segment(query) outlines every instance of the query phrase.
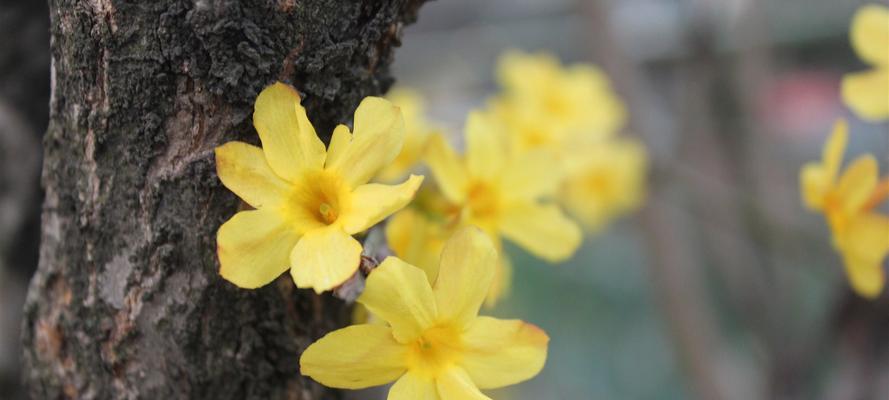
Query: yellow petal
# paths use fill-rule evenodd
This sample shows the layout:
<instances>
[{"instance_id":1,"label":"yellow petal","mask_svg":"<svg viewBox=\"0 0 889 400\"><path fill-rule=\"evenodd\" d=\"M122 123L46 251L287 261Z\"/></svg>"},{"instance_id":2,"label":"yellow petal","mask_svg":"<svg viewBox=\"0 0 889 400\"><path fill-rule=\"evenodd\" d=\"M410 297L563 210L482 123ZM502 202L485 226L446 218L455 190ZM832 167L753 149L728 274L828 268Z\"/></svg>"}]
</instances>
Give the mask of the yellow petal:
<instances>
[{"instance_id":1,"label":"yellow petal","mask_svg":"<svg viewBox=\"0 0 889 400\"><path fill-rule=\"evenodd\" d=\"M293 183L303 169L317 169L323 166L326 152L323 142L319 139L300 102L299 94L291 86L278 82L263 90L256 99L253 118L254 125L260 137L266 159L277 175Z\"/></svg>"},{"instance_id":2,"label":"yellow petal","mask_svg":"<svg viewBox=\"0 0 889 400\"><path fill-rule=\"evenodd\" d=\"M423 271L394 257L389 257L368 276L363 294L359 297L358 301L366 306L368 310L382 318L392 326L395 338L402 343L406 343L418 337L424 329L432 325L438 316L433 292Z\"/></svg>"},{"instance_id":3,"label":"yellow petal","mask_svg":"<svg viewBox=\"0 0 889 400\"><path fill-rule=\"evenodd\" d=\"M494 278L485 301L485 306L492 309L498 302L509 294L511 288L512 272L513 269L511 261L508 256L503 250L501 245L496 245L497 250L499 255L496 267Z\"/></svg>"},{"instance_id":4,"label":"yellow petal","mask_svg":"<svg viewBox=\"0 0 889 400\"><path fill-rule=\"evenodd\" d=\"M563 87L568 89L566 94L572 99L576 105L580 121L589 131L584 133L593 137L604 138L616 133L626 123L627 115L626 107L613 90L607 76L601 69L587 64L579 64L571 67L566 71Z\"/></svg>"},{"instance_id":5,"label":"yellow petal","mask_svg":"<svg viewBox=\"0 0 889 400\"><path fill-rule=\"evenodd\" d=\"M843 102L862 118L871 121L878 121L889 118L889 65L861 72L847 74L843 76L841 91Z\"/></svg>"},{"instance_id":6,"label":"yellow petal","mask_svg":"<svg viewBox=\"0 0 889 400\"><path fill-rule=\"evenodd\" d=\"M331 332L308 347L300 357L300 373L328 387L347 389L358 389L381 385L394 381L406 372L405 359L408 348L393 339L391 328L381 325L355 325Z\"/></svg>"},{"instance_id":7,"label":"yellow petal","mask_svg":"<svg viewBox=\"0 0 889 400\"><path fill-rule=\"evenodd\" d=\"M423 176L411 175L409 179L399 185L367 184L357 187L352 193L352 207L343 217L343 226L346 232L354 234L364 231L410 203L423 180Z\"/></svg>"},{"instance_id":8,"label":"yellow petal","mask_svg":"<svg viewBox=\"0 0 889 400\"><path fill-rule=\"evenodd\" d=\"M518 320L502 320L489 317L479 317L469 327L464 335L465 353L461 364L478 387L485 389L496 388L515 384L529 379L537 375L542 369L546 361L549 338L544 331L534 325Z\"/></svg>"},{"instance_id":9,"label":"yellow petal","mask_svg":"<svg viewBox=\"0 0 889 400\"><path fill-rule=\"evenodd\" d=\"M411 128L406 122L406 136L402 150L394 160L387 166L382 169L377 176L376 180L383 183L393 183L401 180L411 171L416 169L425 150L431 132L427 130L421 130L417 127Z\"/></svg>"},{"instance_id":10,"label":"yellow petal","mask_svg":"<svg viewBox=\"0 0 889 400\"><path fill-rule=\"evenodd\" d=\"M870 299L876 299L882 291L885 284L885 273L880 263L873 263L852 257L845 257L844 260L846 271L850 284L854 291L863 297Z\"/></svg>"},{"instance_id":11,"label":"yellow petal","mask_svg":"<svg viewBox=\"0 0 889 400\"><path fill-rule=\"evenodd\" d=\"M533 94L539 88L545 84L551 82L560 69L559 61L549 54L543 53L531 54L516 50L510 50L503 53L498 60L497 75L499 83L508 91L512 91L518 94Z\"/></svg>"},{"instance_id":12,"label":"yellow petal","mask_svg":"<svg viewBox=\"0 0 889 400\"><path fill-rule=\"evenodd\" d=\"M829 189L831 183L828 179L822 164L808 163L800 170L800 189L804 205L810 209L818 211L823 209L825 196Z\"/></svg>"},{"instance_id":13,"label":"yellow petal","mask_svg":"<svg viewBox=\"0 0 889 400\"><path fill-rule=\"evenodd\" d=\"M378 97L366 97L359 105L355 113L352 140L332 162L327 164L327 168L336 171L344 177L351 187L356 187L367 182L384 166L391 162L401 150L405 134L404 122L400 110L388 101Z\"/></svg>"},{"instance_id":14,"label":"yellow petal","mask_svg":"<svg viewBox=\"0 0 889 400\"><path fill-rule=\"evenodd\" d=\"M337 227L332 226L308 231L298 242L290 255L292 277L298 288L312 288L318 293L329 290L341 284L351 277L359 267L362 248L361 244L349 235Z\"/></svg>"},{"instance_id":15,"label":"yellow petal","mask_svg":"<svg viewBox=\"0 0 889 400\"><path fill-rule=\"evenodd\" d=\"M463 326L475 318L481 305L488 293L494 278L497 260L497 253L491 241L485 233L474 227L465 227L457 231L446 243L441 255L441 262L438 277L434 286L434 291L440 319L452 321L459 326Z\"/></svg>"},{"instance_id":16,"label":"yellow petal","mask_svg":"<svg viewBox=\"0 0 889 400\"><path fill-rule=\"evenodd\" d=\"M582 237L581 231L575 222L567 218L557 206L551 204L543 205L523 202L514 204L507 208L501 220L501 231L505 236L533 254L550 262L559 262L571 257L580 245Z\"/></svg>"},{"instance_id":17,"label":"yellow petal","mask_svg":"<svg viewBox=\"0 0 889 400\"><path fill-rule=\"evenodd\" d=\"M874 4L861 6L854 16L851 24L850 37L853 47L858 55L864 60L875 65L889 66L889 10L886 6ZM883 86L884 92L887 87Z\"/></svg>"},{"instance_id":18,"label":"yellow petal","mask_svg":"<svg viewBox=\"0 0 889 400\"><path fill-rule=\"evenodd\" d=\"M473 111L468 116L465 129L466 147L465 156L469 174L476 178L489 179L499 174L505 161L504 157L505 149L500 140L501 136L490 117L479 111Z\"/></svg>"},{"instance_id":19,"label":"yellow petal","mask_svg":"<svg viewBox=\"0 0 889 400\"><path fill-rule=\"evenodd\" d=\"M394 87L386 94L385 98L401 109L405 119L404 121L422 119L425 112L425 105L422 95L415 90L407 87Z\"/></svg>"},{"instance_id":20,"label":"yellow petal","mask_svg":"<svg viewBox=\"0 0 889 400\"><path fill-rule=\"evenodd\" d=\"M838 241L842 249L843 254L870 264L880 264L889 252L889 217L875 213L863 213L857 215L849 220L843 235Z\"/></svg>"},{"instance_id":21,"label":"yellow petal","mask_svg":"<svg viewBox=\"0 0 889 400\"><path fill-rule=\"evenodd\" d=\"M220 276L242 288L257 288L271 282L290 267L288 256L299 238L298 233L284 222L279 214L266 210L251 210L237 213L220 227L217 236L217 247L220 266Z\"/></svg>"},{"instance_id":22,"label":"yellow petal","mask_svg":"<svg viewBox=\"0 0 889 400\"><path fill-rule=\"evenodd\" d=\"M435 381L427 377L408 372L395 383L390 390L388 395L387 400L447 400L439 397L436 387Z\"/></svg>"},{"instance_id":23,"label":"yellow petal","mask_svg":"<svg viewBox=\"0 0 889 400\"><path fill-rule=\"evenodd\" d=\"M841 200L845 210L848 213L857 213L865 202L866 203L877 184L878 178L878 167L876 159L871 154L866 154L854 160L840 178L836 190L836 194Z\"/></svg>"},{"instance_id":24,"label":"yellow petal","mask_svg":"<svg viewBox=\"0 0 889 400\"><path fill-rule=\"evenodd\" d=\"M430 140L429 146L427 149L426 162L430 169L436 181L439 188L446 197L451 201L456 203L460 203L465 199L468 182L468 174L459 157L447 142L443 136L439 134L434 134Z\"/></svg>"},{"instance_id":25,"label":"yellow petal","mask_svg":"<svg viewBox=\"0 0 889 400\"><path fill-rule=\"evenodd\" d=\"M218 176L225 186L254 208L268 208L275 207L284 201L290 190L290 185L275 174L269 166L260 148L242 142L232 141L216 148L215 155Z\"/></svg>"},{"instance_id":26,"label":"yellow petal","mask_svg":"<svg viewBox=\"0 0 889 400\"><path fill-rule=\"evenodd\" d=\"M863 119L874 121L880 121L889 118L889 67L882 67L867 71L845 74L842 81L841 93L844 103Z\"/></svg>"},{"instance_id":27,"label":"yellow petal","mask_svg":"<svg viewBox=\"0 0 889 400\"><path fill-rule=\"evenodd\" d=\"M387 223L385 229L387 243L395 255L410 264L424 270L430 283L434 283L438 276L440 255L444 244L444 233L442 227L419 212L411 208L407 208L395 214Z\"/></svg>"},{"instance_id":28,"label":"yellow petal","mask_svg":"<svg viewBox=\"0 0 889 400\"><path fill-rule=\"evenodd\" d=\"M831 134L827 140L822 150L822 162L826 175L825 177L830 185L835 181L843 160L843 156L848 142L848 125L845 119L840 119L836 120Z\"/></svg>"},{"instance_id":29,"label":"yellow petal","mask_svg":"<svg viewBox=\"0 0 889 400\"><path fill-rule=\"evenodd\" d=\"M505 188L505 194L511 198L532 200L545 196L553 195L559 186L561 180L558 162L549 154L539 151L532 151L520 156L514 157L503 170L502 181L501 185Z\"/></svg>"},{"instance_id":30,"label":"yellow petal","mask_svg":"<svg viewBox=\"0 0 889 400\"><path fill-rule=\"evenodd\" d=\"M332 165L336 163L350 143L352 139L352 135L347 126L343 125L338 125L333 131L330 143L328 147L328 151L326 161L325 160L326 165Z\"/></svg>"},{"instance_id":31,"label":"yellow petal","mask_svg":"<svg viewBox=\"0 0 889 400\"><path fill-rule=\"evenodd\" d=\"M472 381L468 374L461 368L457 367L453 367L446 370L436 379L436 383L441 400L490 400L490 398L481 393L478 388Z\"/></svg>"}]
</instances>

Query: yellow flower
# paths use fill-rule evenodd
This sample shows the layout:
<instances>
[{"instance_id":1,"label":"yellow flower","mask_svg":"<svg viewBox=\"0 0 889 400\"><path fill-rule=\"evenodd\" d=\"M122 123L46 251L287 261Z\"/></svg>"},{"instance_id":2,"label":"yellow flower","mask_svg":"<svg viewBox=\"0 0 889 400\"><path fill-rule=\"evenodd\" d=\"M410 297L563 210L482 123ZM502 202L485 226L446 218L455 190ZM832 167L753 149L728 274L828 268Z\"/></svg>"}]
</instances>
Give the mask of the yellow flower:
<instances>
[{"instance_id":1,"label":"yellow flower","mask_svg":"<svg viewBox=\"0 0 889 400\"><path fill-rule=\"evenodd\" d=\"M626 112L624 106L613 91L609 81L602 71L591 65L581 64L564 67L550 54L528 54L516 51L510 51L501 56L498 66L498 78L504 89L503 99L498 100L506 103L507 112L514 115L505 119L514 122L513 127L520 128L527 126L520 121L522 115L533 115L545 118L548 124L541 127L551 130L547 135L578 135L601 137L613 134L626 122Z\"/></svg>"},{"instance_id":2,"label":"yellow flower","mask_svg":"<svg viewBox=\"0 0 889 400\"><path fill-rule=\"evenodd\" d=\"M564 127L552 122L550 117L543 110L520 106L514 102L507 101L503 96L492 100L490 104L490 113L504 129L502 131L507 141L511 144L510 149L518 154L530 151L540 150L549 152L555 156L559 155L565 148L570 146L571 132Z\"/></svg>"},{"instance_id":3,"label":"yellow flower","mask_svg":"<svg viewBox=\"0 0 889 400\"><path fill-rule=\"evenodd\" d=\"M385 97L396 106L400 108L404 117L406 133L402 150L394 160L379 172L376 179L384 183L391 183L403 179L419 162L429 138L435 130L425 118L425 106L419 93L407 88L394 88Z\"/></svg>"},{"instance_id":4,"label":"yellow flower","mask_svg":"<svg viewBox=\"0 0 889 400\"><path fill-rule=\"evenodd\" d=\"M515 384L532 378L542 369L546 358L548 337L540 328L517 320L501 320L477 315L494 275L495 249L486 236L472 227L459 230L447 243L441 257L440 273L434 285L430 285L423 271L394 257L387 258L368 278L365 291L358 300L373 313L388 322L388 326L378 325L355 325L330 333L306 349L300 360L301 373L327 386L348 389L356 389L382 385L396 380L388 395L388 400L444 400L489 399L478 389L491 389Z\"/></svg>"},{"instance_id":5,"label":"yellow flower","mask_svg":"<svg viewBox=\"0 0 889 400\"><path fill-rule=\"evenodd\" d=\"M809 208L824 214L833 234L833 245L842 256L851 285L856 292L867 298L875 298L882 290L885 279L882 263L889 252L889 217L877 213L874 209L889 196L889 178L878 184L877 160L870 154L859 157L840 175L840 169L848 137L848 129L845 120L838 120L833 132L825 145L821 163L808 163L802 168L800 178L803 203Z\"/></svg>"},{"instance_id":6,"label":"yellow flower","mask_svg":"<svg viewBox=\"0 0 889 400\"><path fill-rule=\"evenodd\" d=\"M860 8L853 18L850 36L853 48L861 59L872 65L873 69L861 72L847 74L843 77L841 94L844 101L852 110L862 118L873 121L883 120L889 118L889 9L885 5L869 4Z\"/></svg>"},{"instance_id":7,"label":"yellow flower","mask_svg":"<svg viewBox=\"0 0 889 400\"><path fill-rule=\"evenodd\" d=\"M240 211L219 228L217 239L221 276L240 287L255 288L269 283L289 268L297 287L312 288L319 293L338 286L357 270L362 247L351 235L364 231L407 204L421 183L423 176L412 176L401 185L365 184L382 167L392 160L399 151L404 134L403 122L398 109L385 100L373 97L364 98L354 114L354 134L343 124L334 130L329 148L325 148L308 119L297 92L288 85L277 83L261 91L255 103L254 124L264 147L260 148L241 142L229 142L216 149L217 174L224 185L256 210Z\"/></svg>"},{"instance_id":8,"label":"yellow flower","mask_svg":"<svg viewBox=\"0 0 889 400\"><path fill-rule=\"evenodd\" d=\"M478 226L495 238L502 234L533 254L552 262L562 261L571 256L580 244L582 234L576 224L564 215L557 205L539 200L555 193L558 187L560 171L550 157L540 152L532 152L511 158L493 123L483 113L473 112L468 117L465 130L466 149L463 158L459 157L441 135L434 135L430 143L426 160L439 187L446 198L461 208L461 218L466 224Z\"/></svg>"},{"instance_id":9,"label":"yellow flower","mask_svg":"<svg viewBox=\"0 0 889 400\"><path fill-rule=\"evenodd\" d=\"M565 157L566 177L561 189L560 197L570 213L581 221L589 231L597 231L615 217L638 208L644 199L645 186L646 158L644 149L638 142L627 139L611 139L579 147L569 156Z\"/></svg>"},{"instance_id":10,"label":"yellow flower","mask_svg":"<svg viewBox=\"0 0 889 400\"><path fill-rule=\"evenodd\" d=\"M434 282L438 274L438 261L446 239L450 230L444 221L436 221L430 216L424 214L420 211L413 208L407 208L398 212L388 221L385 231L387 242L393 253L403 260L422 269L427 275L430 282Z\"/></svg>"},{"instance_id":11,"label":"yellow flower","mask_svg":"<svg viewBox=\"0 0 889 400\"><path fill-rule=\"evenodd\" d=\"M581 231L575 222L567 218L555 203L543 200L556 194L561 176L561 169L551 156L541 151L512 154L489 116L479 112L472 112L468 117L465 130L466 151L463 157L458 156L441 135L434 135L430 141L426 161L444 197L459 208L459 226L471 225L482 228L500 248L500 236L504 236L535 255L551 262L563 261L573 255L581 243ZM498 265L496 284L492 288L489 304L493 304L508 288L509 262L504 255Z\"/></svg>"}]
</instances>

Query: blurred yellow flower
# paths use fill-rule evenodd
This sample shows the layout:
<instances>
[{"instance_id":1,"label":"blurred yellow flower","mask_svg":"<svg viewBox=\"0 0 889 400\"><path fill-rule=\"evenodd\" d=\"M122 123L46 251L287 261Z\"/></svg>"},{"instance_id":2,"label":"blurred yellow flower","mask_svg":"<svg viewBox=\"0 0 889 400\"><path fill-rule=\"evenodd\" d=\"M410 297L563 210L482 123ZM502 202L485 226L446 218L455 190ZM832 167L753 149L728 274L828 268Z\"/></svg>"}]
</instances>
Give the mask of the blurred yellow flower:
<instances>
[{"instance_id":1,"label":"blurred yellow flower","mask_svg":"<svg viewBox=\"0 0 889 400\"><path fill-rule=\"evenodd\" d=\"M434 282L438 274L438 261L446 239L452 231L444 221L436 221L433 217L414 208L406 208L393 216L387 223L385 233L390 248L395 255L407 262L422 269L427 275L430 282Z\"/></svg>"},{"instance_id":2,"label":"blurred yellow flower","mask_svg":"<svg viewBox=\"0 0 889 400\"><path fill-rule=\"evenodd\" d=\"M853 17L850 37L853 48L861 59L874 67L870 70L844 75L841 92L844 102L857 114L862 118L873 121L883 120L889 118L889 7L876 4L868 4L860 8Z\"/></svg>"},{"instance_id":3,"label":"blurred yellow flower","mask_svg":"<svg viewBox=\"0 0 889 400\"><path fill-rule=\"evenodd\" d=\"M560 198L570 213L581 221L590 232L598 231L614 218L637 208L642 204L645 194L645 180L647 164L645 151L641 143L628 139L608 139L576 148L571 154L565 157L565 171L566 177L561 187Z\"/></svg>"},{"instance_id":4,"label":"blurred yellow flower","mask_svg":"<svg viewBox=\"0 0 889 400\"><path fill-rule=\"evenodd\" d=\"M563 261L573 255L581 243L581 231L575 222L566 217L556 204L543 200L556 194L560 180L561 170L550 155L541 151L512 154L490 115L475 111L468 116L465 131L466 150L463 157L458 156L441 135L433 135L427 150L426 161L444 197L459 208L459 225L472 225L482 228L499 245L501 234L537 256L551 262ZM508 286L508 262L504 256L498 272L500 277L489 300L492 304Z\"/></svg>"},{"instance_id":5,"label":"blurred yellow flower","mask_svg":"<svg viewBox=\"0 0 889 400\"><path fill-rule=\"evenodd\" d=\"M876 212L875 208L889 197L889 177L879 184L877 160L870 154L857 157L841 175L840 170L848 137L848 128L845 120L839 120L825 145L821 162L808 163L802 167L800 178L803 203L809 208L824 214L833 234L833 245L842 256L851 286L859 295L874 299L883 289L885 278L882 262L889 253L889 217Z\"/></svg>"},{"instance_id":6,"label":"blurred yellow flower","mask_svg":"<svg viewBox=\"0 0 889 400\"><path fill-rule=\"evenodd\" d=\"M521 143L532 145L537 144L558 143L571 136L596 137L605 137L613 134L622 127L626 119L625 107L613 91L608 79L602 71L592 65L584 64L563 67L557 59L547 53L529 54L516 51L510 51L502 55L497 68L498 79L503 87L503 94L493 101L493 108L509 126L510 133L518 136Z\"/></svg>"},{"instance_id":7,"label":"blurred yellow flower","mask_svg":"<svg viewBox=\"0 0 889 400\"><path fill-rule=\"evenodd\" d=\"M236 140L216 148L217 173L224 185L255 209L239 212L221 226L217 236L221 276L239 287L254 288L266 285L289 268L296 286L321 292L334 288L349 278L358 268L362 245L350 235L362 232L409 203L422 181L423 176L412 176L400 185L365 184L398 154L405 134L399 109L382 98L366 97L354 114L354 135L342 124L334 130L329 148L325 148L308 119L295 89L280 82L264 89L255 101L254 124L262 143L262 149Z\"/></svg>"},{"instance_id":8,"label":"blurred yellow flower","mask_svg":"<svg viewBox=\"0 0 889 400\"><path fill-rule=\"evenodd\" d=\"M300 358L300 372L327 386L348 389L357 389L382 385L396 380L388 395L388 400L444 400L489 399L478 389L491 389L515 384L534 377L544 366L549 338L539 327L517 320L501 320L477 315L495 274L496 250L486 235L473 228L462 228L446 243L441 258L440 273L434 285L430 285L423 271L395 257L388 257L368 278L365 291L358 300L373 313L386 321L388 325L355 325L332 332L310 346Z\"/></svg>"},{"instance_id":9,"label":"blurred yellow flower","mask_svg":"<svg viewBox=\"0 0 889 400\"><path fill-rule=\"evenodd\" d=\"M404 145L396 158L378 173L376 180L385 183L393 183L406 177L419 162L429 138L435 130L425 116L425 105L419 93L407 88L394 88L387 94L386 99L401 109L405 124L405 134Z\"/></svg>"},{"instance_id":10,"label":"blurred yellow flower","mask_svg":"<svg viewBox=\"0 0 889 400\"><path fill-rule=\"evenodd\" d=\"M411 207L403 209L390 218L386 226L386 238L390 248L397 257L425 271L430 283L434 283L438 276L439 260L445 242L460 226L460 210L446 203L438 191L421 188ZM497 239L495 246L499 255L495 272L495 276L486 301L486 306L492 307L509 291L512 267L507 255L503 251L501 242Z\"/></svg>"}]
</instances>

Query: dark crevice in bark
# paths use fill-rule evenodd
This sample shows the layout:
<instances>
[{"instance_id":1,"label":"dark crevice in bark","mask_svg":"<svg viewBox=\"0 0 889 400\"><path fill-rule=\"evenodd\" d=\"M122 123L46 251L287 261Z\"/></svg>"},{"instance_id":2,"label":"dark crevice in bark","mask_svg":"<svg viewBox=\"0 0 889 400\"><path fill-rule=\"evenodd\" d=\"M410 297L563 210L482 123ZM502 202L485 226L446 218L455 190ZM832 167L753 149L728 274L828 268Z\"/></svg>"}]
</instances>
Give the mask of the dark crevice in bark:
<instances>
[{"instance_id":1,"label":"dark crevice in bark","mask_svg":"<svg viewBox=\"0 0 889 400\"><path fill-rule=\"evenodd\" d=\"M238 199L216 179L212 149L229 140L257 141L251 123L252 101L263 87L279 79L293 83L305 96L304 103L320 134L347 120L363 96L383 93L392 82L388 69L404 23L412 22L422 0L354 1L234 1L218 0L134 2L54 0L50 2L53 71L51 117L45 140L43 179L45 190L39 267L28 293L23 335L27 380L34 398L275 398L308 399L333 398L337 395L298 375L298 355L313 339L348 321L348 310L339 300L294 288L287 275L267 287L253 291L238 289L218 277L215 250L215 229L238 209Z\"/></svg>"}]
</instances>

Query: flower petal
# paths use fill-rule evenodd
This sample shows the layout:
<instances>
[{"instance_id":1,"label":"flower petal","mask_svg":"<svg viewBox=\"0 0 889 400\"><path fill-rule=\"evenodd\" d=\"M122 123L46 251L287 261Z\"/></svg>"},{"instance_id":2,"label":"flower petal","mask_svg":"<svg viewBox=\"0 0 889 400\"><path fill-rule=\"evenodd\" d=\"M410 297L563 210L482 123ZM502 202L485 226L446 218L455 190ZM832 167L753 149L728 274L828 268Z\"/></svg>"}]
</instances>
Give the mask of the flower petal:
<instances>
[{"instance_id":1,"label":"flower petal","mask_svg":"<svg viewBox=\"0 0 889 400\"><path fill-rule=\"evenodd\" d=\"M368 184L357 187L352 193L352 207L343 217L343 226L346 232L354 234L366 230L410 203L423 180L423 176L412 175L403 183L398 185Z\"/></svg>"},{"instance_id":2,"label":"flower petal","mask_svg":"<svg viewBox=\"0 0 889 400\"><path fill-rule=\"evenodd\" d=\"M458 230L446 243L442 252L439 273L433 289L440 318L451 321L461 327L475 318L481 305L488 293L494 278L497 260L497 253L493 244L485 233L474 227L466 227Z\"/></svg>"},{"instance_id":3,"label":"flower petal","mask_svg":"<svg viewBox=\"0 0 889 400\"><path fill-rule=\"evenodd\" d=\"M836 190L837 196L842 200L845 211L849 213L857 213L863 205L867 202L877 183L878 179L878 167L876 159L871 154L866 154L853 161L840 178Z\"/></svg>"},{"instance_id":4,"label":"flower petal","mask_svg":"<svg viewBox=\"0 0 889 400\"><path fill-rule=\"evenodd\" d=\"M502 250L502 245L496 245L499 256L496 267L494 278L485 301L485 306L492 309L498 302L509 294L511 288L512 274L513 267L508 255Z\"/></svg>"},{"instance_id":5,"label":"flower petal","mask_svg":"<svg viewBox=\"0 0 889 400\"><path fill-rule=\"evenodd\" d=\"M854 291L863 297L870 299L876 299L882 291L885 284L885 272L879 262L873 263L866 260L850 257L844 257L844 263L850 284Z\"/></svg>"},{"instance_id":6,"label":"flower petal","mask_svg":"<svg viewBox=\"0 0 889 400\"><path fill-rule=\"evenodd\" d=\"M424 329L432 325L438 316L433 292L423 271L394 257L389 257L367 277L365 290L357 301L365 305L369 311L377 315L392 325L394 337L401 343L406 343L418 337Z\"/></svg>"},{"instance_id":7,"label":"flower petal","mask_svg":"<svg viewBox=\"0 0 889 400\"><path fill-rule=\"evenodd\" d=\"M341 284L351 277L359 267L362 248L361 244L340 228L332 227L309 230L298 242L290 255L291 269L291 275L298 288L312 288L318 293L329 290Z\"/></svg>"},{"instance_id":8,"label":"flower petal","mask_svg":"<svg viewBox=\"0 0 889 400\"><path fill-rule=\"evenodd\" d=\"M575 222L567 218L557 206L552 204L540 205L527 202L512 204L507 207L501 220L501 230L504 235L532 253L550 262L559 262L571 257L580 245L582 237L581 231Z\"/></svg>"},{"instance_id":9,"label":"flower petal","mask_svg":"<svg viewBox=\"0 0 889 400\"><path fill-rule=\"evenodd\" d=\"M534 377L541 371L546 361L549 338L544 331L534 325L518 320L502 320L489 317L479 317L469 327L464 336L466 351L461 364L476 385L483 389L496 388L515 384Z\"/></svg>"},{"instance_id":10,"label":"flower petal","mask_svg":"<svg viewBox=\"0 0 889 400\"><path fill-rule=\"evenodd\" d=\"M400 110L385 99L377 97L366 97L359 105L355 113L352 139L333 161L327 164L327 168L336 171L341 174L352 187L356 187L367 182L384 166L391 162L401 150L405 134L404 122Z\"/></svg>"},{"instance_id":11,"label":"flower petal","mask_svg":"<svg viewBox=\"0 0 889 400\"><path fill-rule=\"evenodd\" d=\"M502 181L502 186L506 189L505 192L510 198L532 200L545 196L553 195L557 190L561 181L558 163L553 156L541 151L532 151L513 158L503 170Z\"/></svg>"},{"instance_id":12,"label":"flower petal","mask_svg":"<svg viewBox=\"0 0 889 400\"><path fill-rule=\"evenodd\" d=\"M406 371L405 360L407 347L395 341L389 326L364 324L351 326L331 332L308 347L300 357L300 373L328 387L347 389L357 389L386 384L399 378Z\"/></svg>"},{"instance_id":13,"label":"flower petal","mask_svg":"<svg viewBox=\"0 0 889 400\"><path fill-rule=\"evenodd\" d=\"M876 65L889 66L889 7L873 4L861 6L854 16L851 24L850 39L857 54L864 60ZM884 93L887 86L883 86Z\"/></svg>"},{"instance_id":14,"label":"flower petal","mask_svg":"<svg viewBox=\"0 0 889 400\"><path fill-rule=\"evenodd\" d=\"M822 164L812 163L806 163L800 171L800 188L803 204L811 210L819 211L823 209L825 196L830 188L831 182L827 177L827 174Z\"/></svg>"},{"instance_id":15,"label":"flower petal","mask_svg":"<svg viewBox=\"0 0 889 400\"><path fill-rule=\"evenodd\" d=\"M352 135L347 126L343 125L338 125L334 130L332 134L325 163L329 165L335 164L349 145L352 139Z\"/></svg>"},{"instance_id":16,"label":"flower petal","mask_svg":"<svg viewBox=\"0 0 889 400\"><path fill-rule=\"evenodd\" d=\"M215 154L217 174L225 186L254 208L270 208L279 205L286 197L290 189L290 185L275 174L269 166L261 149L243 142L232 141L216 148Z\"/></svg>"},{"instance_id":17,"label":"flower petal","mask_svg":"<svg viewBox=\"0 0 889 400\"><path fill-rule=\"evenodd\" d=\"M426 215L412 208L406 208L391 217L385 226L386 241L396 256L408 263L424 270L430 283L434 283L438 276L440 256L447 234L443 222L434 221Z\"/></svg>"},{"instance_id":18,"label":"flower petal","mask_svg":"<svg viewBox=\"0 0 889 400\"><path fill-rule=\"evenodd\" d=\"M484 113L477 111L472 111L467 118L465 130L466 146L465 156L468 172L474 177L489 180L499 174L505 162L505 148L501 141L501 134L492 119Z\"/></svg>"},{"instance_id":19,"label":"flower petal","mask_svg":"<svg viewBox=\"0 0 889 400\"><path fill-rule=\"evenodd\" d=\"M492 400L480 392L478 388L473 382L465 370L458 367L452 367L443 372L436 380L436 385L440 396L442 400Z\"/></svg>"},{"instance_id":20,"label":"flower petal","mask_svg":"<svg viewBox=\"0 0 889 400\"><path fill-rule=\"evenodd\" d=\"M294 88L281 82L277 82L263 90L256 99L253 117L254 125L260 137L266 159L277 175L291 182L297 179L302 169L317 169L323 166L326 152L323 142L319 139L300 102L300 96Z\"/></svg>"},{"instance_id":21,"label":"flower petal","mask_svg":"<svg viewBox=\"0 0 889 400\"><path fill-rule=\"evenodd\" d=\"M435 381L430 378L408 372L395 383L390 390L388 395L387 400L442 400L437 391Z\"/></svg>"},{"instance_id":22,"label":"flower petal","mask_svg":"<svg viewBox=\"0 0 889 400\"><path fill-rule=\"evenodd\" d=\"M275 279L290 267L288 256L298 241L300 235L284 222L283 218L276 213L265 210L251 210L237 213L219 228L217 236L217 248L220 265L220 276L242 288L257 288L267 284Z\"/></svg>"},{"instance_id":23,"label":"flower petal","mask_svg":"<svg viewBox=\"0 0 889 400\"><path fill-rule=\"evenodd\" d=\"M866 71L847 74L843 76L841 88L841 95L844 103L863 119L874 121L878 121L889 118L889 74L889 66Z\"/></svg>"},{"instance_id":24,"label":"flower petal","mask_svg":"<svg viewBox=\"0 0 889 400\"><path fill-rule=\"evenodd\" d=\"M466 169L452 147L447 142L441 134L436 134L431 137L427 150L426 161L442 193L451 201L456 203L460 203L465 199L468 182L468 173Z\"/></svg>"},{"instance_id":25,"label":"flower petal","mask_svg":"<svg viewBox=\"0 0 889 400\"><path fill-rule=\"evenodd\" d=\"M873 264L880 264L889 252L889 217L875 213L862 213L850 219L842 237L838 240L844 255Z\"/></svg>"},{"instance_id":26,"label":"flower petal","mask_svg":"<svg viewBox=\"0 0 889 400\"><path fill-rule=\"evenodd\" d=\"M825 168L826 177L831 185L837 179L837 175L841 166L848 140L848 125L845 119L841 119L836 120L831 134L825 143L822 152L822 158L823 168Z\"/></svg>"}]
</instances>

